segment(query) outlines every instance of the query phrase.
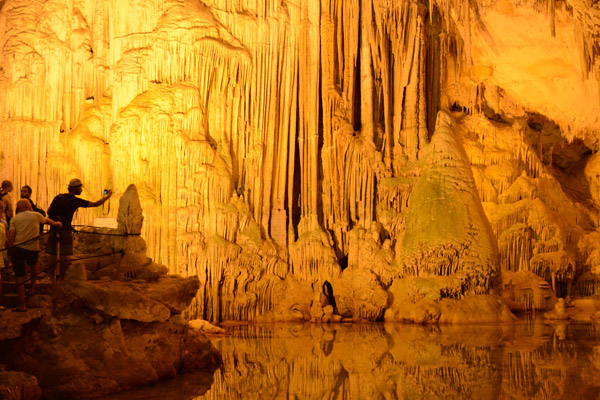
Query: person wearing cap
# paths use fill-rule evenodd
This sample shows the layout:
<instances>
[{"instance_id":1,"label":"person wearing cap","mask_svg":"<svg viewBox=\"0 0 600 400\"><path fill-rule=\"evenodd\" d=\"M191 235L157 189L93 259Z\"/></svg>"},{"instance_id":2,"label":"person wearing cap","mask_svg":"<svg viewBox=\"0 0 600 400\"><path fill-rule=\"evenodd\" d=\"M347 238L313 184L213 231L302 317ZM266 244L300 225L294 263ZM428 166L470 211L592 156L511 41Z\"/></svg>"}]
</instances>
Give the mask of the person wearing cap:
<instances>
[{"instance_id":1,"label":"person wearing cap","mask_svg":"<svg viewBox=\"0 0 600 400\"><path fill-rule=\"evenodd\" d=\"M62 222L62 228L59 230L51 227L46 250L51 256L50 274L53 281L56 279L55 270L58 245L60 245L60 258L59 279L64 279L67 270L70 265L69 259L73 252L72 220L74 215L78 208L83 208L96 207L105 203L112 195L112 191L108 190L100 200L93 202L76 197L82 193L82 182L78 179L73 179L69 182L68 189L68 193L58 194L52 201L48 210L48 215L51 219Z\"/></svg>"},{"instance_id":2,"label":"person wearing cap","mask_svg":"<svg viewBox=\"0 0 600 400\"><path fill-rule=\"evenodd\" d=\"M26 266L29 266L31 278L29 289L29 294L33 295L35 291L35 287L37 271L36 267L40 250L38 241L39 235L38 231L40 223L47 224L60 229L61 223L45 217L38 213L33 211L30 202L25 199L20 199L17 203L16 211L17 213L11 220L8 234L7 243L10 253L10 257L12 261L17 285L17 293L19 301L19 305L15 311L26 311L25 296L25 288Z\"/></svg>"}]
</instances>

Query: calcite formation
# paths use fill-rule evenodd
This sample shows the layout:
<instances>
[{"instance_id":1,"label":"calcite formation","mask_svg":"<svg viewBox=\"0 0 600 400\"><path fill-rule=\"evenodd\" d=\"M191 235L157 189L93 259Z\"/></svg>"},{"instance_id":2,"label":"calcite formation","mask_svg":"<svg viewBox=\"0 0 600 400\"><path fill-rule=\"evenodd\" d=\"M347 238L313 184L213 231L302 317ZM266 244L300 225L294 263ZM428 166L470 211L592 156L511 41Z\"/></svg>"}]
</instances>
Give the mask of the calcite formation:
<instances>
[{"instance_id":1,"label":"calcite formation","mask_svg":"<svg viewBox=\"0 0 600 400\"><path fill-rule=\"evenodd\" d=\"M534 274L547 283L554 294L542 302L513 295L514 309L553 309L555 298L598 295L600 271L599 240L600 164L597 157L600 102L598 49L600 10L594 2L579 0L320 0L249 1L243 0L167 0L106 2L90 0L7 0L0 2L1 177L32 186L37 203L43 206L75 176L83 179L86 198L97 199L105 187L121 196L131 181L136 184L146 223L120 227L145 236L148 256L178 275L199 277L200 289L186 316L210 320L317 319L330 314L313 307L325 282L330 282L340 318L379 320L422 301L463 300L470 296L498 296L522 279L503 279L502 273ZM76 220L85 224L102 212L115 217L117 210L81 210ZM407 303L398 304L392 287L413 287L403 295ZM536 279L522 288L539 285Z\"/></svg>"}]
</instances>

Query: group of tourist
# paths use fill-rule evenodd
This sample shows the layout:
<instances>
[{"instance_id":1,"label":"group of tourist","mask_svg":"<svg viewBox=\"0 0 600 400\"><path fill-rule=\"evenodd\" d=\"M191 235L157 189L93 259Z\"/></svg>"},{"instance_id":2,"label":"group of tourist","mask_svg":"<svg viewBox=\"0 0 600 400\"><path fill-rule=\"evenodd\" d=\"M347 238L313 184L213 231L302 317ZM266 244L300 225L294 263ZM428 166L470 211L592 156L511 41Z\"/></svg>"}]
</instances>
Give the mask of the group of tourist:
<instances>
[{"instance_id":1,"label":"group of tourist","mask_svg":"<svg viewBox=\"0 0 600 400\"><path fill-rule=\"evenodd\" d=\"M25 282L28 268L30 273L29 295L34 295L37 272L38 257L40 250L38 238L43 231L43 224L51 225L46 250L50 255L50 264L48 272L53 282L56 278L56 266L58 260L59 268L58 280L63 280L70 263L70 257L73 253L73 233L72 221L74 214L78 208L96 207L105 203L112 195L112 191L107 190L101 199L94 202L76 197L82 193L82 182L78 179L72 179L68 186L68 193L58 194L52 201L48 210L48 218L44 211L36 206L31 198L32 190L27 184L22 187L20 197L14 208L11 193L13 189L12 181L7 180L3 181L0 188L0 244L5 244L8 251L8 258L0 257L0 265L3 281L5 274L6 264L10 259L15 276L19 306L13 311L22 312L27 311L25 299Z\"/></svg>"}]
</instances>

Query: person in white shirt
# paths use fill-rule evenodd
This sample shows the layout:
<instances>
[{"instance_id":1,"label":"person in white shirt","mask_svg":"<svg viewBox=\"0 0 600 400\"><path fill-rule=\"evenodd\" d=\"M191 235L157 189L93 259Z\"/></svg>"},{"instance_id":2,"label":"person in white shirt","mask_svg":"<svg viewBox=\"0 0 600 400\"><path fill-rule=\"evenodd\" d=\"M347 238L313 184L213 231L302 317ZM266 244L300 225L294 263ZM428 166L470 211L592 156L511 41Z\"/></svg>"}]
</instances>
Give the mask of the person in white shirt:
<instances>
[{"instance_id":1,"label":"person in white shirt","mask_svg":"<svg viewBox=\"0 0 600 400\"><path fill-rule=\"evenodd\" d=\"M47 218L36 212L32 211L31 203L27 199L22 199L17 202L16 212L18 213L11 219L8 232L7 243L10 253L10 257L12 261L17 285L17 293L19 300L19 305L15 311L26 312L25 292L26 264L30 269L31 280L29 294L32 295L35 293L35 284L37 272L36 267L39 251L39 224L42 223L61 228L62 224L49 218Z\"/></svg>"}]
</instances>

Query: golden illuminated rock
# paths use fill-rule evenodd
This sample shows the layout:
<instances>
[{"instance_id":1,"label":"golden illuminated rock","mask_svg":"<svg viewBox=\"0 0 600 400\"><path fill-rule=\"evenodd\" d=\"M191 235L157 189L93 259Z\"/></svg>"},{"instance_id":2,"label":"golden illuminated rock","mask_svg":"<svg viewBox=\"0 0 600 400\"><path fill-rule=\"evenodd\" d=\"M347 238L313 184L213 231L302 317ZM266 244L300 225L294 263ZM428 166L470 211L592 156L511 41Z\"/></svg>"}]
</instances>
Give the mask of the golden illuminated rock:
<instances>
[{"instance_id":1,"label":"golden illuminated rock","mask_svg":"<svg viewBox=\"0 0 600 400\"><path fill-rule=\"evenodd\" d=\"M504 287L501 273L529 271L548 283L555 296L567 298L597 294L600 287L598 132L600 128L600 63L597 58L600 23L599 6L580 0L471 1L455 0L295 0L252 2L241 0L169 0L101 2L89 0L7 0L0 3L0 172L17 186L30 184L35 201L43 207L76 176L84 181L84 199L97 200L105 187L130 200L133 182L140 197L128 202L137 218L119 226L120 232L141 233L145 241L131 236L126 247L138 266L147 256L178 274L200 278L200 289L186 316L211 321L334 318L330 310L315 302L326 280L331 284L340 309L333 314L354 319L381 319L401 278L432 279L427 285L435 302L483 293L499 299ZM118 218L120 211L106 205L101 209L80 210L75 220L85 224L101 214ZM124 265L114 265L112 273L123 272ZM434 133L436 125L443 126L443 134Z\"/></svg>"}]
</instances>

